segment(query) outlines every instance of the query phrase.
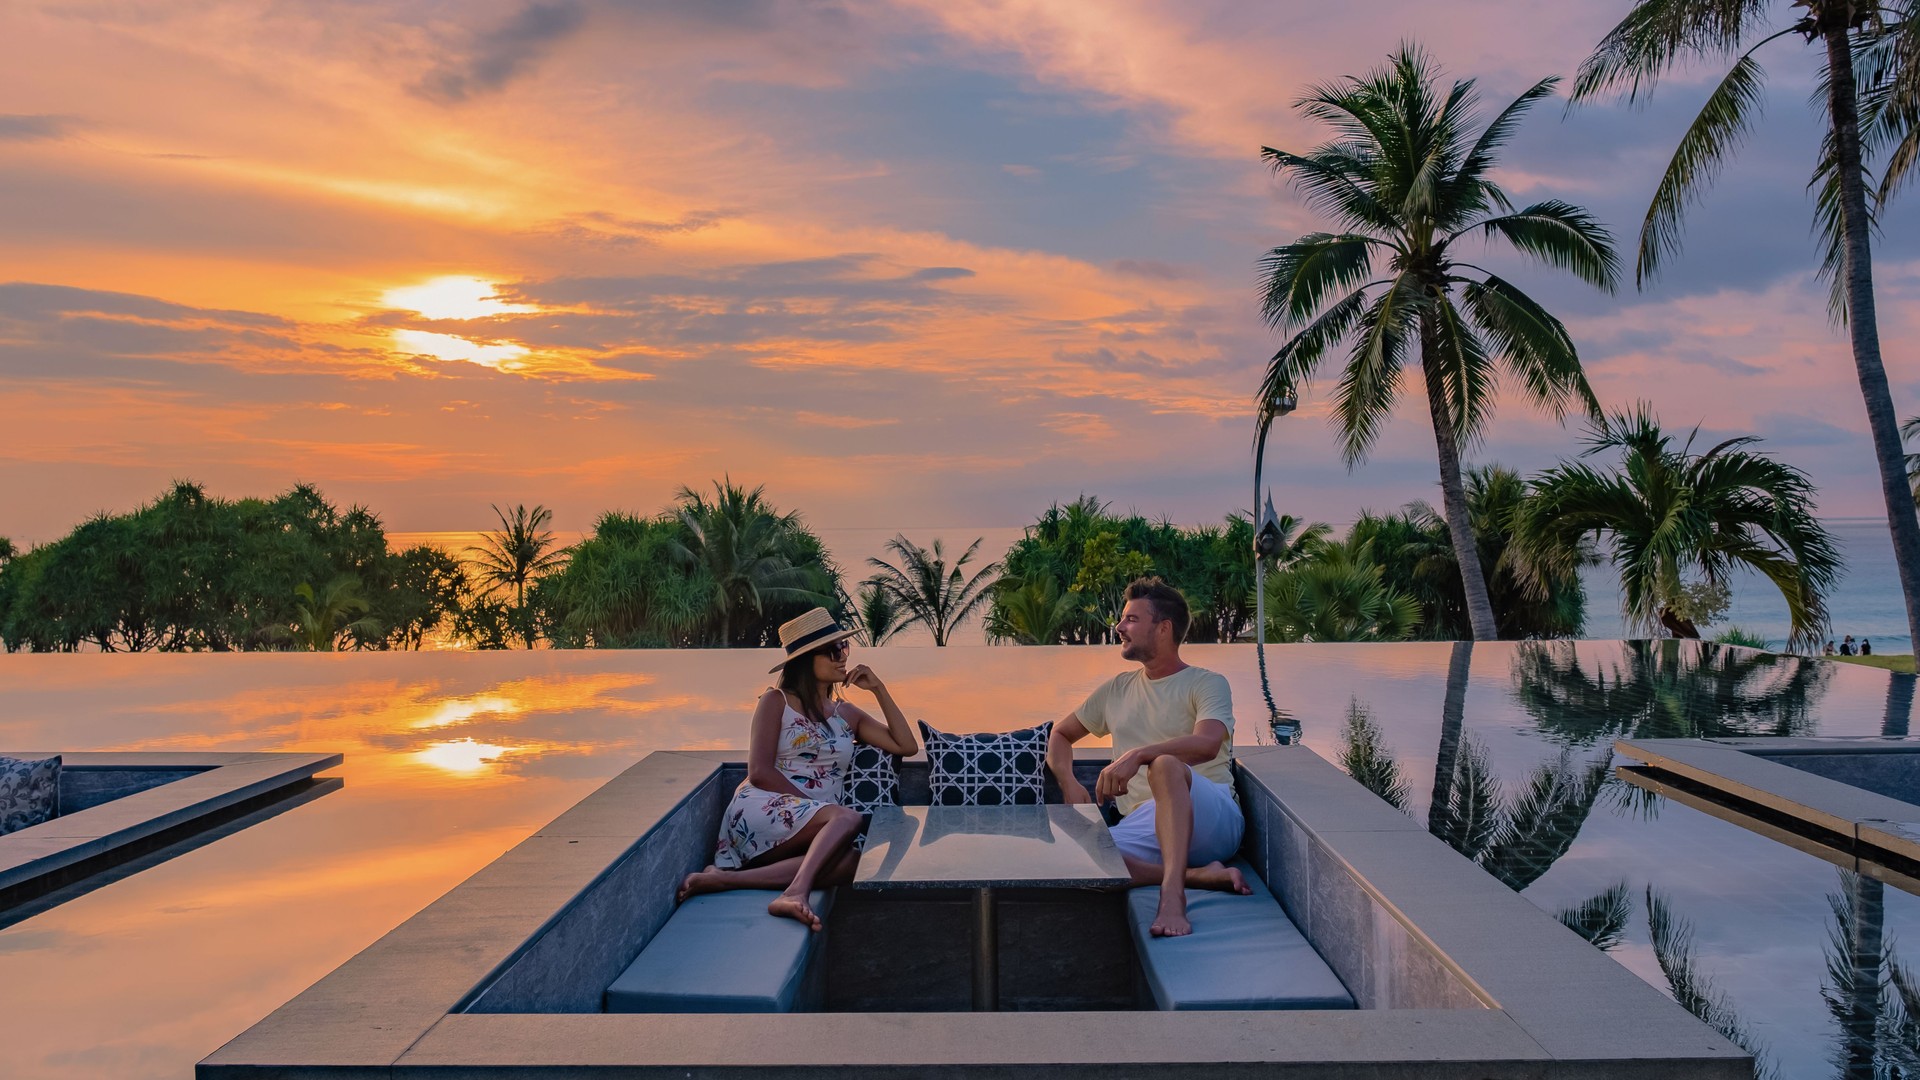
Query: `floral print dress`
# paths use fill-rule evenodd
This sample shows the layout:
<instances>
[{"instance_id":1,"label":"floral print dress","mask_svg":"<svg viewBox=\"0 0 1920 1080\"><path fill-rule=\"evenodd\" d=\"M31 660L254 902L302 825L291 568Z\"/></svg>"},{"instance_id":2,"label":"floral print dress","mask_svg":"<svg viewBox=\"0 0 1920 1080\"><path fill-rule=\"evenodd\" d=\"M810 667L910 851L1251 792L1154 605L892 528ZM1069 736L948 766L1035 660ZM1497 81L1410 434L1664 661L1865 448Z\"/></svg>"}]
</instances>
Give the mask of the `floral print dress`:
<instances>
[{"instance_id":1,"label":"floral print dress","mask_svg":"<svg viewBox=\"0 0 1920 1080\"><path fill-rule=\"evenodd\" d=\"M835 711L828 713L824 723L814 721L785 703L774 766L808 797L765 791L743 781L722 816L714 864L720 869L737 870L793 836L823 807L839 802L857 743L851 725Z\"/></svg>"}]
</instances>

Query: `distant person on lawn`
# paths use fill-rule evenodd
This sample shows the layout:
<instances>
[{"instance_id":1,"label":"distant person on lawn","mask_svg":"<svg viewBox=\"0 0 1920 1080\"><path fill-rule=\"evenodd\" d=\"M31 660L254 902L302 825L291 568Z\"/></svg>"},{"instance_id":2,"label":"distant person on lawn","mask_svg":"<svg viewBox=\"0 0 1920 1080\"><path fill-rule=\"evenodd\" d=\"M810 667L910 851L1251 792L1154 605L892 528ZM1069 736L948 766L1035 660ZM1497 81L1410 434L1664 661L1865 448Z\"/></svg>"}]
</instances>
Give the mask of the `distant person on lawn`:
<instances>
[{"instance_id":1,"label":"distant person on lawn","mask_svg":"<svg viewBox=\"0 0 1920 1080\"><path fill-rule=\"evenodd\" d=\"M1834 641L1830 640L1825 645L1823 651L1823 656L1832 656L1836 655L1836 647Z\"/></svg>"},{"instance_id":2,"label":"distant person on lawn","mask_svg":"<svg viewBox=\"0 0 1920 1080\"><path fill-rule=\"evenodd\" d=\"M1160 906L1149 931L1155 936L1183 936L1193 932L1185 911L1187 887L1251 893L1240 871L1223 864L1238 852L1245 823L1232 786L1232 712L1230 687L1223 675L1182 662L1178 651L1191 618L1184 595L1155 576L1131 582L1117 631L1124 659L1142 664L1097 686L1080 707L1051 729L1047 760L1067 803L1114 802L1122 817L1111 833L1136 886L1160 885ZM1090 793L1073 775L1073 744L1089 735L1111 735L1115 756Z\"/></svg>"},{"instance_id":3,"label":"distant person on lawn","mask_svg":"<svg viewBox=\"0 0 1920 1080\"><path fill-rule=\"evenodd\" d=\"M1868 656L1872 655L1872 649L1870 639L1863 638L1860 647L1859 656Z\"/></svg>"},{"instance_id":4,"label":"distant person on lawn","mask_svg":"<svg viewBox=\"0 0 1920 1080\"><path fill-rule=\"evenodd\" d=\"M1854 640L1852 635L1845 635L1840 646L1840 654L1844 656L1851 656L1855 654Z\"/></svg>"}]
</instances>

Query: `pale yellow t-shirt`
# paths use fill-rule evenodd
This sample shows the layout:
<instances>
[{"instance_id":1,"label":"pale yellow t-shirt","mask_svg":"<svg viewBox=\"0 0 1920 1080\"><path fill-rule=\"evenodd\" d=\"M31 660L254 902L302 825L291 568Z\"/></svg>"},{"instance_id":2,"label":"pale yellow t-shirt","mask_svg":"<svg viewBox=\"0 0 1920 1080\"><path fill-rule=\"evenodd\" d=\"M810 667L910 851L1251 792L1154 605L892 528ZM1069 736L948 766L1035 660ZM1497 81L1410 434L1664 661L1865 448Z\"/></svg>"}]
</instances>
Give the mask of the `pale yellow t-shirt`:
<instances>
[{"instance_id":1,"label":"pale yellow t-shirt","mask_svg":"<svg viewBox=\"0 0 1920 1080\"><path fill-rule=\"evenodd\" d=\"M1097 687L1074 713L1093 736L1111 735L1116 756L1135 748L1191 734L1199 720L1217 720L1228 732L1216 757L1194 769L1200 776L1231 786L1232 739L1234 724L1230 687L1223 675L1192 665L1159 680L1149 679L1141 667L1123 673ZM1133 777L1126 792L1115 801L1123 815L1152 798L1148 772L1143 768Z\"/></svg>"}]
</instances>

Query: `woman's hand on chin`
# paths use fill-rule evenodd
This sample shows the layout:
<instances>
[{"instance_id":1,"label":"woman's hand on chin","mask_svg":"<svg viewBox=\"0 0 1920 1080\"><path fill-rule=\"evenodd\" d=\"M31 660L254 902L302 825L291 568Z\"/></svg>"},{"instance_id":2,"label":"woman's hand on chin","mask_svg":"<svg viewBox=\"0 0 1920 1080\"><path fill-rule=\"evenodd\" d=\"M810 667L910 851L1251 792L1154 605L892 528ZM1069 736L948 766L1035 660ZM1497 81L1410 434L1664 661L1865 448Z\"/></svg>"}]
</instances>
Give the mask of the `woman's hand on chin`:
<instances>
[{"instance_id":1,"label":"woman's hand on chin","mask_svg":"<svg viewBox=\"0 0 1920 1080\"><path fill-rule=\"evenodd\" d=\"M876 694L884 685L881 679L867 665L861 664L855 666L849 670L845 678L847 684Z\"/></svg>"}]
</instances>

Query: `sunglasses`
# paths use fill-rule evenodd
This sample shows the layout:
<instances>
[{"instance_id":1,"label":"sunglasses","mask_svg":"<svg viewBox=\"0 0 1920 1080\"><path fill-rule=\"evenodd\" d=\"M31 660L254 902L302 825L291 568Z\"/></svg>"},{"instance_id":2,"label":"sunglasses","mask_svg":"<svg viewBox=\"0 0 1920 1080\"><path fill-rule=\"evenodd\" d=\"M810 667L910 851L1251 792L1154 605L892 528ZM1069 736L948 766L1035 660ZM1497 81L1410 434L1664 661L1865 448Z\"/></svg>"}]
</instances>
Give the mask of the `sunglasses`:
<instances>
[{"instance_id":1,"label":"sunglasses","mask_svg":"<svg viewBox=\"0 0 1920 1080\"><path fill-rule=\"evenodd\" d=\"M822 647L819 652L834 659L843 659L850 654L851 644L850 639L842 639L829 645Z\"/></svg>"}]
</instances>

